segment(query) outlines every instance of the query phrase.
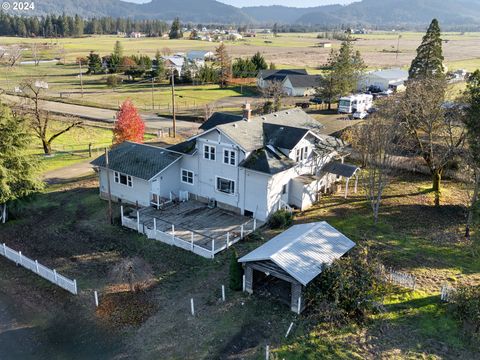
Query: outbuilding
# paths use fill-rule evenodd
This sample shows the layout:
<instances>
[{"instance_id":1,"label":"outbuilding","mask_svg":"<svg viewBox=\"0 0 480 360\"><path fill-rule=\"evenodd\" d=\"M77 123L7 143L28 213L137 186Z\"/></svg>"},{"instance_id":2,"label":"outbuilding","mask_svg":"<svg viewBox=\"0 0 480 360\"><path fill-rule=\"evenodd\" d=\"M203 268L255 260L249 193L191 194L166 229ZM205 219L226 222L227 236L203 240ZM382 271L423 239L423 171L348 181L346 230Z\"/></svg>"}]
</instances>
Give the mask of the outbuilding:
<instances>
[{"instance_id":1,"label":"outbuilding","mask_svg":"<svg viewBox=\"0 0 480 360\"><path fill-rule=\"evenodd\" d=\"M295 225L273 238L269 241L238 260L243 264L245 272L245 291L253 295L254 288L260 287L268 281L279 283L282 293L284 299L288 297L291 310L298 313L304 310L305 304L303 297L304 291L310 282L319 275L324 267L329 265L335 260L340 258L355 246L354 242L326 222L322 221Z\"/></svg>"}]
</instances>

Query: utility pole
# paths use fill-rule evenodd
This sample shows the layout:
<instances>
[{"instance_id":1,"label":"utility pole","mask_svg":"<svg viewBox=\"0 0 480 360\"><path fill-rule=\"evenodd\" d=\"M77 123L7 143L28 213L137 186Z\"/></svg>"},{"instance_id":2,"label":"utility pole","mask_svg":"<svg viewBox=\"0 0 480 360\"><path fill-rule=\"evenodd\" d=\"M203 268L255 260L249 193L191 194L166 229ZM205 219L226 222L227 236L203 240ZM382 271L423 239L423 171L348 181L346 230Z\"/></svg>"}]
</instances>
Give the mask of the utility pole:
<instances>
[{"instance_id":1,"label":"utility pole","mask_svg":"<svg viewBox=\"0 0 480 360\"><path fill-rule=\"evenodd\" d=\"M155 108L154 97L154 77L152 77L151 86L151 92L152 106L152 110L156 109Z\"/></svg>"},{"instance_id":2,"label":"utility pole","mask_svg":"<svg viewBox=\"0 0 480 360\"><path fill-rule=\"evenodd\" d=\"M400 40L402 36L400 34L398 35L397 44L396 57L395 61L396 63L398 62L399 46Z\"/></svg>"},{"instance_id":3,"label":"utility pole","mask_svg":"<svg viewBox=\"0 0 480 360\"><path fill-rule=\"evenodd\" d=\"M108 201L108 213L110 224L113 224L112 205L111 187L110 180L110 174L109 163L108 150L109 149L105 148L105 161L106 167L107 181Z\"/></svg>"},{"instance_id":4,"label":"utility pole","mask_svg":"<svg viewBox=\"0 0 480 360\"><path fill-rule=\"evenodd\" d=\"M81 97L83 97L83 85L82 68L82 61L83 60L79 59L79 74L80 78L81 92Z\"/></svg>"},{"instance_id":5,"label":"utility pole","mask_svg":"<svg viewBox=\"0 0 480 360\"><path fill-rule=\"evenodd\" d=\"M174 69L172 66L171 71L171 80L172 100L172 109L173 131L173 136L175 139L176 135L176 119L175 100L175 96L174 77Z\"/></svg>"}]
</instances>

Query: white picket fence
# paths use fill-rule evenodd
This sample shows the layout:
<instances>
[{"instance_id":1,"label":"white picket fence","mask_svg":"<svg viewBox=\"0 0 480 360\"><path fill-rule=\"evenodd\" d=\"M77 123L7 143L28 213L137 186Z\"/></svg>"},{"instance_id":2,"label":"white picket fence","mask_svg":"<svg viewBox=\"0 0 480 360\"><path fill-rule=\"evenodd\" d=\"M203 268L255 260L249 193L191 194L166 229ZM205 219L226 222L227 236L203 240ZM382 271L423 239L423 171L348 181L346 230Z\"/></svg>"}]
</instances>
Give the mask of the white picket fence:
<instances>
[{"instance_id":1,"label":"white picket fence","mask_svg":"<svg viewBox=\"0 0 480 360\"><path fill-rule=\"evenodd\" d=\"M55 269L52 270L41 264L36 260L32 260L21 253L21 251L16 251L10 248L4 243L0 248L0 254L19 265L33 272L47 280L57 285L75 295L79 294L78 293L77 284L76 280L71 280L57 273Z\"/></svg>"},{"instance_id":2,"label":"white picket fence","mask_svg":"<svg viewBox=\"0 0 480 360\"><path fill-rule=\"evenodd\" d=\"M442 301L449 302L451 301L451 298L454 292L455 292L455 288L452 287L446 284L442 286L441 289L440 297Z\"/></svg>"},{"instance_id":3,"label":"white picket fence","mask_svg":"<svg viewBox=\"0 0 480 360\"><path fill-rule=\"evenodd\" d=\"M415 290L416 286L416 276L403 272L396 271L391 268L387 269L382 265L378 268L381 275L389 282L400 286L410 288Z\"/></svg>"}]
</instances>

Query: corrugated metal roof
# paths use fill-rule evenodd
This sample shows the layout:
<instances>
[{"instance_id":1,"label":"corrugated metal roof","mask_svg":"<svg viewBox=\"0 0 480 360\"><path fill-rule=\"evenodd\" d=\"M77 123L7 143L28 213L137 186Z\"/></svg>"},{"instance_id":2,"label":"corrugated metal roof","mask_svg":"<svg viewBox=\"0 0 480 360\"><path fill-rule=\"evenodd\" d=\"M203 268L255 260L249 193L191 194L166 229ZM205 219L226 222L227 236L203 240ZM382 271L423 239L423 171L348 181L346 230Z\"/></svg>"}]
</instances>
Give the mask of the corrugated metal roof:
<instances>
[{"instance_id":1,"label":"corrugated metal roof","mask_svg":"<svg viewBox=\"0 0 480 360\"><path fill-rule=\"evenodd\" d=\"M322 222L294 225L258 248L238 260L241 262L247 262L271 260L295 279L305 286L312 280L321 273L322 268L322 264L331 264L334 260L339 258L356 245L356 244L340 232L323 220Z\"/></svg>"},{"instance_id":2,"label":"corrugated metal roof","mask_svg":"<svg viewBox=\"0 0 480 360\"><path fill-rule=\"evenodd\" d=\"M394 69L386 69L382 70L374 71L368 74L371 74L387 80L397 80L402 79L407 80L409 75L407 71L402 69L396 68L392 68Z\"/></svg>"}]
</instances>

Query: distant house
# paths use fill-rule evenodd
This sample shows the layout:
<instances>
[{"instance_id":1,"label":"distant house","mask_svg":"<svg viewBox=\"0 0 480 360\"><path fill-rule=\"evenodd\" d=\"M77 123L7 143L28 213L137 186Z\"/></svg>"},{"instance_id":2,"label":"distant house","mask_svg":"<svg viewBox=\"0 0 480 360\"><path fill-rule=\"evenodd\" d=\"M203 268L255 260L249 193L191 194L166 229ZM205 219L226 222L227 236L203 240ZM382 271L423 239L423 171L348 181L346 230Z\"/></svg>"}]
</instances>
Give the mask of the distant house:
<instances>
[{"instance_id":1,"label":"distant house","mask_svg":"<svg viewBox=\"0 0 480 360\"><path fill-rule=\"evenodd\" d=\"M243 215L263 221L279 209L295 206L303 210L318 200L322 193L327 192L342 175L338 172L339 166L325 167L331 163L342 163L348 153L342 140L319 133L322 125L300 109L287 110L263 116L252 117L249 104L246 104L243 116L215 115L203 124L203 132L183 142L164 149L145 144L124 143L110 150L109 178L104 155L91 163L98 168L100 183L100 195L105 198L109 179L112 196L116 199L144 206L159 206L173 194L188 193L200 201ZM351 167L356 171L356 166L343 164Z\"/></svg>"},{"instance_id":2,"label":"distant house","mask_svg":"<svg viewBox=\"0 0 480 360\"><path fill-rule=\"evenodd\" d=\"M385 91L389 89L396 90L401 90L404 86L405 81L408 80L408 71L402 69L396 68L392 68L394 69L389 69L374 71L365 74L359 81L357 86L359 91L363 91L368 90L370 86L377 87L381 91Z\"/></svg>"},{"instance_id":3,"label":"distant house","mask_svg":"<svg viewBox=\"0 0 480 360\"><path fill-rule=\"evenodd\" d=\"M146 37L146 34L139 32L131 32L128 37L133 38L139 38Z\"/></svg>"},{"instance_id":4,"label":"distant house","mask_svg":"<svg viewBox=\"0 0 480 360\"><path fill-rule=\"evenodd\" d=\"M165 66L168 70L168 68L173 68L180 75L178 76L182 76L182 69L185 62L185 57L177 55L173 55L175 56L162 56L163 61L164 59Z\"/></svg>"},{"instance_id":5,"label":"distant house","mask_svg":"<svg viewBox=\"0 0 480 360\"><path fill-rule=\"evenodd\" d=\"M261 70L257 78L257 86L262 89L267 87L269 83L277 81L281 83L284 91L287 96L309 96L314 94L319 84L321 77L318 75L310 75L303 69L285 69L281 70Z\"/></svg>"},{"instance_id":6,"label":"distant house","mask_svg":"<svg viewBox=\"0 0 480 360\"><path fill-rule=\"evenodd\" d=\"M283 88L285 92L288 96L309 96L315 94L316 90L320 84L321 76L317 75L289 75L284 78L283 84Z\"/></svg>"},{"instance_id":7,"label":"distant house","mask_svg":"<svg viewBox=\"0 0 480 360\"><path fill-rule=\"evenodd\" d=\"M336 229L326 221L294 225L238 260L243 266L245 270L245 291L252 294L255 286L261 284L270 288L275 287L278 299L289 304L291 310L297 313L302 312L306 306L305 291L309 283L322 273L324 266L328 266L351 250L356 244Z\"/></svg>"},{"instance_id":8,"label":"distant house","mask_svg":"<svg viewBox=\"0 0 480 360\"><path fill-rule=\"evenodd\" d=\"M216 56L215 55L212 51L204 50L193 50L188 52L187 51L186 57L189 61L198 65L199 66L203 66L207 60L212 59Z\"/></svg>"},{"instance_id":9,"label":"distant house","mask_svg":"<svg viewBox=\"0 0 480 360\"><path fill-rule=\"evenodd\" d=\"M284 81L287 75L308 75L305 69L292 69L270 70L261 70L257 77L257 86L262 89L267 87L270 83L275 81L282 82Z\"/></svg>"}]
</instances>

